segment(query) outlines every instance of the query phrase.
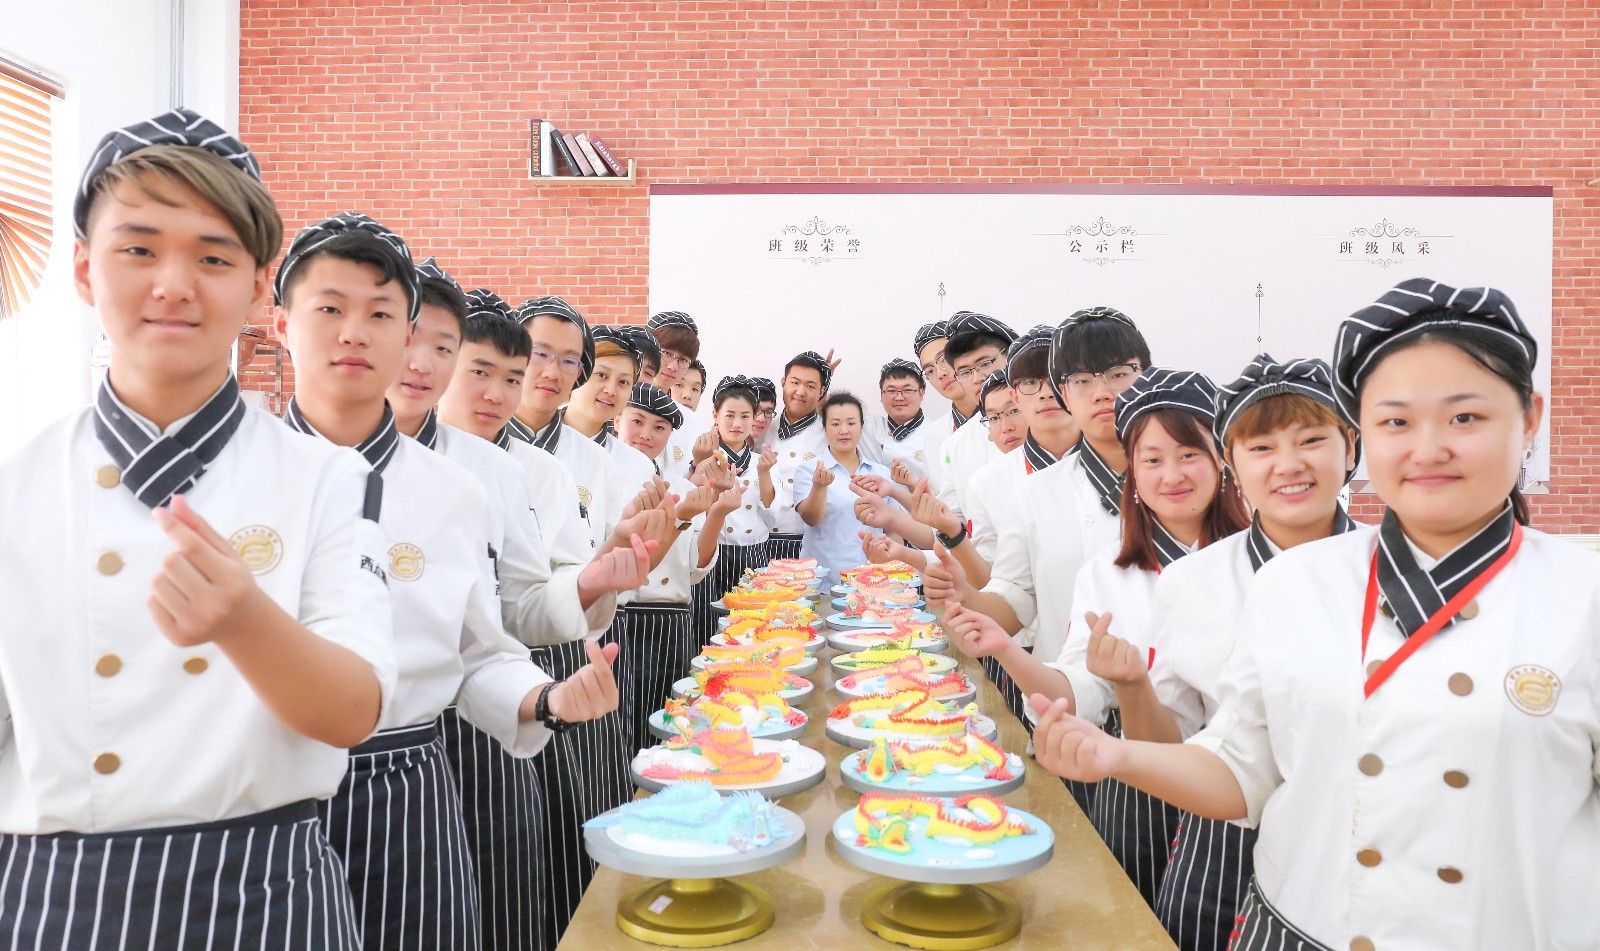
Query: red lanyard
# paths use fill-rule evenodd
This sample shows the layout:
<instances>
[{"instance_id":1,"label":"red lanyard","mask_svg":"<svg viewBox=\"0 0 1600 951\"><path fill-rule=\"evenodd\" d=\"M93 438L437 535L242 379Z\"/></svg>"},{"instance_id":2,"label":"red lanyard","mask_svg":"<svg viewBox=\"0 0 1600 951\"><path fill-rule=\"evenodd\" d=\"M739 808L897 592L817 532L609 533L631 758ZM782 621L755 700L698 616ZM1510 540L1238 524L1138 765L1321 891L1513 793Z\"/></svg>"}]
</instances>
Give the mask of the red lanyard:
<instances>
[{"instance_id":1,"label":"red lanyard","mask_svg":"<svg viewBox=\"0 0 1600 951\"><path fill-rule=\"evenodd\" d=\"M1520 523L1513 523L1511 539L1506 552L1461 590L1436 612L1366 679L1364 696L1369 697L1413 654L1438 632L1486 587L1489 582L1506 566L1519 549L1522 536ZM1378 595L1378 559L1374 551L1366 594L1361 641L1362 651L1361 659L1364 666L1369 636L1377 611Z\"/></svg>"}]
</instances>

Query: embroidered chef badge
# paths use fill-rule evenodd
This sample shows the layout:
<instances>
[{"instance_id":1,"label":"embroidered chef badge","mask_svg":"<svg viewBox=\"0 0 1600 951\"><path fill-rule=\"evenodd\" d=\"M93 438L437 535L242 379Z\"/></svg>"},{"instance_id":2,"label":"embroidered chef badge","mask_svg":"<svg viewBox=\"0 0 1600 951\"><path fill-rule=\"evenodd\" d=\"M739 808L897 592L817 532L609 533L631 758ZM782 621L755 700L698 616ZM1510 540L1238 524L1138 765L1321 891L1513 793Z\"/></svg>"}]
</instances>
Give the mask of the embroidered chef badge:
<instances>
[{"instance_id":1,"label":"embroidered chef badge","mask_svg":"<svg viewBox=\"0 0 1600 951\"><path fill-rule=\"evenodd\" d=\"M1510 669L1505 678L1505 689L1510 702L1521 711L1532 716L1545 716L1553 710L1561 688L1560 677L1546 668L1534 665L1522 665Z\"/></svg>"},{"instance_id":2,"label":"embroidered chef badge","mask_svg":"<svg viewBox=\"0 0 1600 951\"><path fill-rule=\"evenodd\" d=\"M591 506L592 498L592 494L586 487L578 486L578 493L580 505L585 511Z\"/></svg>"},{"instance_id":3,"label":"embroidered chef badge","mask_svg":"<svg viewBox=\"0 0 1600 951\"><path fill-rule=\"evenodd\" d=\"M681 462L683 458L683 450L681 446L674 446L672 449L674 462Z\"/></svg>"},{"instance_id":4,"label":"embroidered chef badge","mask_svg":"<svg viewBox=\"0 0 1600 951\"><path fill-rule=\"evenodd\" d=\"M921 464L925 462L924 452L921 450L917 450L914 455L914 460Z\"/></svg>"},{"instance_id":5,"label":"embroidered chef badge","mask_svg":"<svg viewBox=\"0 0 1600 951\"><path fill-rule=\"evenodd\" d=\"M425 557L423 551L415 544L400 542L389 548L389 575L398 580L410 582L418 580L423 574L425 567Z\"/></svg>"},{"instance_id":6,"label":"embroidered chef badge","mask_svg":"<svg viewBox=\"0 0 1600 951\"><path fill-rule=\"evenodd\" d=\"M260 525L252 525L238 530L229 539L230 545L244 562L253 575L263 575L270 572L280 564L283 554L283 543L281 537L271 528Z\"/></svg>"},{"instance_id":7,"label":"embroidered chef badge","mask_svg":"<svg viewBox=\"0 0 1600 951\"><path fill-rule=\"evenodd\" d=\"M803 462L808 462L816 458L816 454L811 452L807 452L802 459Z\"/></svg>"}]
</instances>

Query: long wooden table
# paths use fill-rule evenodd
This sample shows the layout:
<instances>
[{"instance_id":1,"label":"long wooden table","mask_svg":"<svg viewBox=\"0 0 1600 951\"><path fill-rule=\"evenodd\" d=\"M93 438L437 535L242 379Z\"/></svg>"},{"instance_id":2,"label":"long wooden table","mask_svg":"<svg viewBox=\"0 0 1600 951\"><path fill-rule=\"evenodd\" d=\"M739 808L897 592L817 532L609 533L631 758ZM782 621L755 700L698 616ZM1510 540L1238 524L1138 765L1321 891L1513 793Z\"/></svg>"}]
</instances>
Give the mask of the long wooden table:
<instances>
[{"instance_id":1,"label":"long wooden table","mask_svg":"<svg viewBox=\"0 0 1600 951\"><path fill-rule=\"evenodd\" d=\"M995 946L1000 949L1045 948L1078 951L1132 951L1175 947L1058 778L1037 767L1030 758L1024 786L1004 797L1008 804L1038 816L1051 826L1056 836L1053 858L1046 867L995 887L1019 900L1024 913L1021 935ZM818 687L800 707L810 718L802 743L825 754L829 771L820 786L782 799L780 804L799 815L806 824L805 851L796 861L742 878L769 891L776 903L776 921L768 931L734 946L740 949L890 949L901 947L867 932L860 919L863 895L886 880L844 861L831 845L829 831L837 816L856 805L859 795L840 781L838 763L853 751L825 737L826 714L841 698L832 690L834 650L823 648L817 671L809 676ZM607 948L644 949L655 947L622 934L614 920L619 899L648 880L600 867L558 947L578 951ZM961 669L979 686L979 708L998 722L1001 745L1009 751L1025 751L1028 734L1004 708L998 693L973 660L961 658Z\"/></svg>"}]
</instances>

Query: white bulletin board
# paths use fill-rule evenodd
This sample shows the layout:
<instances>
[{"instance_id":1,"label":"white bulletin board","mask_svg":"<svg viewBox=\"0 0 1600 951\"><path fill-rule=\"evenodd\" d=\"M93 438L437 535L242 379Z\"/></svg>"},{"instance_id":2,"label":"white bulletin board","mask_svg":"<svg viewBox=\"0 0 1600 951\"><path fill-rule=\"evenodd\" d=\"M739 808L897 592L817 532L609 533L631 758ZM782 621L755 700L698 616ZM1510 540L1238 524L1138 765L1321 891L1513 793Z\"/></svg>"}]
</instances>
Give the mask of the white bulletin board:
<instances>
[{"instance_id":1,"label":"white bulletin board","mask_svg":"<svg viewBox=\"0 0 1600 951\"><path fill-rule=\"evenodd\" d=\"M650 311L683 310L700 324L710 383L733 372L778 378L787 359L802 350L836 348L844 359L835 388L848 388L877 410L877 369L892 357L914 358L910 344L916 326L964 308L989 314L1022 331L1039 323L1055 324L1080 307L1114 305L1139 322L1158 365L1199 370L1227 382L1262 348L1279 358L1329 357L1338 322L1400 280L1423 275L1456 286L1491 284L1508 293L1540 342L1539 388L1549 393L1552 283L1552 194L1549 188L1339 188L858 185L657 186L650 189ZM1527 462L1526 486L1537 493L1549 477L1548 424Z\"/></svg>"}]
</instances>

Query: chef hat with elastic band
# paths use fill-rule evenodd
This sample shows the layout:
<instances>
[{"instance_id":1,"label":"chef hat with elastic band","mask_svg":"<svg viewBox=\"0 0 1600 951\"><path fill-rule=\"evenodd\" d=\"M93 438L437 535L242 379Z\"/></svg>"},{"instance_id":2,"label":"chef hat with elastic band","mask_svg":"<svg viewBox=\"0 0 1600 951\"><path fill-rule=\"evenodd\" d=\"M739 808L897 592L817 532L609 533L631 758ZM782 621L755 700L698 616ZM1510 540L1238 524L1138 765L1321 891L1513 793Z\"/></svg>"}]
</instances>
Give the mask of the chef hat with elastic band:
<instances>
[{"instance_id":1,"label":"chef hat with elastic band","mask_svg":"<svg viewBox=\"0 0 1600 951\"><path fill-rule=\"evenodd\" d=\"M514 311L506 301L494 292L483 288L479 288L465 294L468 305L468 311L469 317L482 313L491 312L508 319L515 320Z\"/></svg>"},{"instance_id":2,"label":"chef hat with elastic band","mask_svg":"<svg viewBox=\"0 0 1600 951\"><path fill-rule=\"evenodd\" d=\"M983 415L983 408L986 397L995 390L1009 388L1009 382L1006 371L1004 368L992 371L979 388L977 413Z\"/></svg>"},{"instance_id":3,"label":"chef hat with elastic band","mask_svg":"<svg viewBox=\"0 0 1600 951\"><path fill-rule=\"evenodd\" d=\"M755 381L745 375L732 375L723 377L716 385L712 392L712 401L715 406L728 392L742 390L751 398L753 407L759 400L756 391Z\"/></svg>"},{"instance_id":4,"label":"chef hat with elastic band","mask_svg":"<svg viewBox=\"0 0 1600 951\"><path fill-rule=\"evenodd\" d=\"M1339 414L1337 402L1334 397L1330 367L1325 361L1314 359L1299 359L1279 364L1268 354L1262 353L1246 366L1238 379L1218 387L1213 432L1219 447L1226 448L1228 432L1244 411L1263 400L1282 395L1297 395L1311 400ZM1346 473L1347 481L1354 471L1353 465ZM1359 437L1356 437L1356 452L1359 459Z\"/></svg>"},{"instance_id":5,"label":"chef hat with elastic band","mask_svg":"<svg viewBox=\"0 0 1600 951\"><path fill-rule=\"evenodd\" d=\"M785 366L785 373L796 366L807 367L817 371L820 377L822 391L826 392L830 389L832 370L823 357L815 351L805 351L792 358Z\"/></svg>"},{"instance_id":6,"label":"chef hat with elastic band","mask_svg":"<svg viewBox=\"0 0 1600 951\"><path fill-rule=\"evenodd\" d=\"M1364 381L1386 350L1430 330L1450 330L1481 339L1524 359L1529 375L1537 362L1537 344L1511 300L1502 291L1486 287L1458 289L1424 278L1413 278L1393 287L1375 302L1351 315L1340 327L1336 340L1332 371L1335 397L1341 412L1350 425L1359 426L1359 392Z\"/></svg>"},{"instance_id":7,"label":"chef hat with elastic band","mask_svg":"<svg viewBox=\"0 0 1600 951\"><path fill-rule=\"evenodd\" d=\"M921 325L914 334L913 356L920 361L923 349L930 343L936 340L946 339L948 335L948 322L943 320Z\"/></svg>"},{"instance_id":8,"label":"chef hat with elastic band","mask_svg":"<svg viewBox=\"0 0 1600 951\"><path fill-rule=\"evenodd\" d=\"M376 256L385 262L384 269L392 274L390 279L398 280L407 296L409 322L415 324L420 308L419 277L408 247L398 234L368 216L353 212L344 212L304 228L293 240L275 277L274 288L275 303L284 307L295 275L303 266L324 253L342 257L350 253Z\"/></svg>"},{"instance_id":9,"label":"chef hat with elastic band","mask_svg":"<svg viewBox=\"0 0 1600 951\"><path fill-rule=\"evenodd\" d=\"M444 307L464 321L470 306L459 284L450 274L439 267L435 258L430 256L417 263L415 267L419 288L420 304L431 304Z\"/></svg>"},{"instance_id":10,"label":"chef hat with elastic band","mask_svg":"<svg viewBox=\"0 0 1600 951\"><path fill-rule=\"evenodd\" d=\"M776 384L768 378L753 377L749 379L753 386L758 402L771 402L775 404L778 399Z\"/></svg>"},{"instance_id":11,"label":"chef hat with elastic band","mask_svg":"<svg viewBox=\"0 0 1600 951\"><path fill-rule=\"evenodd\" d=\"M1124 440L1134 421L1149 413L1174 408L1201 417L1208 432L1212 427L1217 405L1217 388L1209 378L1199 372L1152 368L1147 370L1115 399L1115 423L1118 440Z\"/></svg>"},{"instance_id":12,"label":"chef hat with elastic band","mask_svg":"<svg viewBox=\"0 0 1600 951\"><path fill-rule=\"evenodd\" d=\"M969 311L959 311L947 321L946 356L947 362L955 360L989 342L995 343L1003 353L1018 338L1017 333L1004 323L989 316Z\"/></svg>"},{"instance_id":13,"label":"chef hat with elastic band","mask_svg":"<svg viewBox=\"0 0 1600 951\"><path fill-rule=\"evenodd\" d=\"M526 328L534 318L543 316L556 318L571 323L580 330L582 337L581 370L573 386L582 386L593 372L595 344L593 332L584 318L572 305L559 296L547 295L523 301L515 310L515 319Z\"/></svg>"},{"instance_id":14,"label":"chef hat with elastic band","mask_svg":"<svg viewBox=\"0 0 1600 951\"><path fill-rule=\"evenodd\" d=\"M920 367L911 361L900 358L895 358L884 364L880 371L880 387L891 377L899 378L910 377L915 379L920 387L925 387L922 373Z\"/></svg>"},{"instance_id":15,"label":"chef hat with elastic band","mask_svg":"<svg viewBox=\"0 0 1600 951\"><path fill-rule=\"evenodd\" d=\"M654 314L649 318L646 326L647 330L654 331L670 327L683 327L698 335L697 325L691 316L684 312L672 311L665 311Z\"/></svg>"},{"instance_id":16,"label":"chef hat with elastic band","mask_svg":"<svg viewBox=\"0 0 1600 951\"><path fill-rule=\"evenodd\" d=\"M615 345L627 353L637 366L641 363L641 355L631 339L618 327L610 325L594 325L590 331L597 349L599 344L603 342L609 342Z\"/></svg>"},{"instance_id":17,"label":"chef hat with elastic band","mask_svg":"<svg viewBox=\"0 0 1600 951\"><path fill-rule=\"evenodd\" d=\"M640 381L634 385L627 405L660 417L668 422L674 430L679 429L683 421L683 414L677 403L667 392L652 384Z\"/></svg>"},{"instance_id":18,"label":"chef hat with elastic band","mask_svg":"<svg viewBox=\"0 0 1600 951\"><path fill-rule=\"evenodd\" d=\"M645 327L637 325L618 325L611 328L628 341L628 345L636 354L642 368L647 365L654 366L659 369L661 362L661 348L654 335Z\"/></svg>"}]
</instances>

